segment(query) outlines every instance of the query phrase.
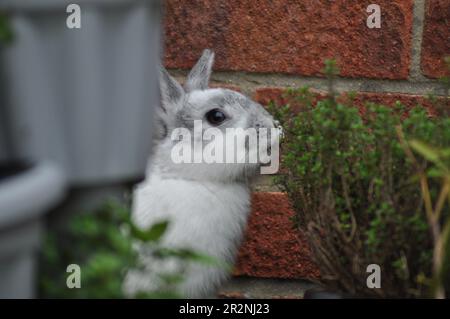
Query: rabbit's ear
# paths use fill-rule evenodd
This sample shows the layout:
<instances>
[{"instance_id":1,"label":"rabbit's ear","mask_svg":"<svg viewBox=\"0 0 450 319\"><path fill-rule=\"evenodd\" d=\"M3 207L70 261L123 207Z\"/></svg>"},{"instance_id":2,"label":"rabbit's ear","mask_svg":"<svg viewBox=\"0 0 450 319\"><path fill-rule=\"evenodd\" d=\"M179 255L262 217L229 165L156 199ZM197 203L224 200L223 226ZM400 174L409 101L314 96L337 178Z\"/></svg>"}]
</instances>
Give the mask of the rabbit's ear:
<instances>
[{"instance_id":1,"label":"rabbit's ear","mask_svg":"<svg viewBox=\"0 0 450 319\"><path fill-rule=\"evenodd\" d=\"M190 72L187 78L185 85L184 85L186 92L190 92L194 90L204 90L208 88L208 86L214 60L214 52L208 49L205 49L202 54L202 55Z\"/></svg>"},{"instance_id":2,"label":"rabbit's ear","mask_svg":"<svg viewBox=\"0 0 450 319\"><path fill-rule=\"evenodd\" d=\"M166 135L169 128L173 127L176 118L176 114L181 106L181 102L184 97L185 93L181 85L173 78L170 75L167 71L163 66L159 66L159 78L161 101L160 108L156 110L158 130L157 136L162 137Z\"/></svg>"},{"instance_id":3,"label":"rabbit's ear","mask_svg":"<svg viewBox=\"0 0 450 319\"><path fill-rule=\"evenodd\" d=\"M174 79L170 75L164 67L160 66L160 88L162 104L161 106L166 113L178 105L184 95L184 91L181 85Z\"/></svg>"}]
</instances>

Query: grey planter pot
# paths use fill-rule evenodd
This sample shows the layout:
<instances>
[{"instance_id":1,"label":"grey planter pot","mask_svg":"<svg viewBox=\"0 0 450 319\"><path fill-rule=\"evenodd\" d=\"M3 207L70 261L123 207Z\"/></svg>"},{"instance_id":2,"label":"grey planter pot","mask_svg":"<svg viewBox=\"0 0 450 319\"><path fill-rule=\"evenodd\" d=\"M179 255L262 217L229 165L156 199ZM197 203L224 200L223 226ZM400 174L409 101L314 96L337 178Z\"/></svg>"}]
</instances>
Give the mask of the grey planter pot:
<instances>
[{"instance_id":1,"label":"grey planter pot","mask_svg":"<svg viewBox=\"0 0 450 319\"><path fill-rule=\"evenodd\" d=\"M69 29L66 25L66 6L74 1L58 0L0 0L0 8L9 14L15 38L12 45L1 50L3 76L6 95L7 116L13 148L11 152L14 158L37 160L51 160L59 164L68 177L70 184L78 186L95 185L136 179L143 176L151 146L153 107L159 103L156 72L160 51L160 1L118 0L83 0L74 2L81 6L81 29Z\"/></svg>"},{"instance_id":2,"label":"grey planter pot","mask_svg":"<svg viewBox=\"0 0 450 319\"><path fill-rule=\"evenodd\" d=\"M68 29L66 7L75 1L63 0L0 0L0 10L7 13L14 33L12 45L0 47L0 164L18 161L27 161L52 164L39 165L27 172L0 182L0 297L33 297L35 253L40 241L42 215L59 201L66 188L73 189L57 212L58 219L65 221L64 215L79 208L90 209L108 196L118 194L128 186L123 186L144 176L148 157L151 151L153 109L159 103L157 66L160 54L160 1L126 0L79 0L74 2L81 6L81 29Z\"/></svg>"},{"instance_id":3,"label":"grey planter pot","mask_svg":"<svg viewBox=\"0 0 450 319\"><path fill-rule=\"evenodd\" d=\"M62 199L64 192L65 179L61 171L55 166L47 163L43 163L14 174L6 178L2 178L0 171L0 298L30 298L35 296L35 281L37 253L40 244L42 215L50 208Z\"/></svg>"}]
</instances>

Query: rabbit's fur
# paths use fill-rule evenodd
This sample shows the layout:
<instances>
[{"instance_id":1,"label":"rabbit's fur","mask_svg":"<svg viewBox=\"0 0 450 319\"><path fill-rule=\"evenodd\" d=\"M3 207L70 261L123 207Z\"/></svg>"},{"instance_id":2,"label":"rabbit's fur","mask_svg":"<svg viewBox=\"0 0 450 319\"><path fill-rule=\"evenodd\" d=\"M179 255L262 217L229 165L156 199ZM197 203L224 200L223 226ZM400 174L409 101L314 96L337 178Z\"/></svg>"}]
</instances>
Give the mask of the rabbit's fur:
<instances>
[{"instance_id":1,"label":"rabbit's fur","mask_svg":"<svg viewBox=\"0 0 450 319\"><path fill-rule=\"evenodd\" d=\"M183 88L162 67L160 83L162 104L158 111L159 139L154 156L150 159L146 180L135 188L132 213L134 220L139 227L145 228L161 220L170 220L169 228L162 239L163 245L176 248L186 247L214 257L232 265L240 243L250 209L250 193L248 182L258 171L260 164L175 164L171 159L171 150L174 144L170 137L173 130L179 126L192 130L193 120L201 120L204 129L210 126L205 119L205 114L212 109L221 107L227 115L227 120L217 127L223 131L228 127L264 127L269 129L274 127L274 121L270 114L260 105L241 94L227 89L209 89L208 84L213 64L214 54L206 49L200 59L191 71ZM188 269L180 292L188 298L211 297L227 276L227 268L195 264L191 264ZM150 278L143 272L128 272L124 288L129 292L140 290L148 290L153 287L155 278ZM176 268L173 264L143 258L150 268L159 268L163 271Z\"/></svg>"}]
</instances>

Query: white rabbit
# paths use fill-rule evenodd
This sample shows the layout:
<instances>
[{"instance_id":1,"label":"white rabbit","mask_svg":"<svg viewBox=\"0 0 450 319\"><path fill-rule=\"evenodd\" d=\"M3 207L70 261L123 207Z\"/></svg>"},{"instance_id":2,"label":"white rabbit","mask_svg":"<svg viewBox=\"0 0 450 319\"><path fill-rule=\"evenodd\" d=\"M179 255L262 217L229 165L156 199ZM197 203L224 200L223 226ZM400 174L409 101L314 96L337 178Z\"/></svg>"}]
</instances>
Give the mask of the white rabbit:
<instances>
[{"instance_id":1,"label":"white rabbit","mask_svg":"<svg viewBox=\"0 0 450 319\"><path fill-rule=\"evenodd\" d=\"M162 68L160 83L162 101L158 116L161 136L153 157L149 161L146 180L137 186L134 193L132 213L134 222L140 227L145 228L160 220L170 220L169 227L161 242L166 246L179 248L187 247L216 258L230 264L233 263L245 228L250 209L250 199L249 180L258 173L260 163L228 164L185 163L177 164L170 158L175 141L170 138L174 129L182 127L192 131L194 120L201 120L203 128L215 127L224 132L228 128L274 128L274 121L270 114L260 105L237 92L225 89L209 89L208 85L214 58L214 53L206 49L199 60L188 75L184 88L178 83ZM227 277L227 268L193 264L188 270L185 281L180 286L181 293L188 298L209 297L213 296L219 286ZM151 289L154 278L146 278L145 273L129 272L124 284L125 290L129 292ZM146 259L150 267L170 268L170 266L150 260ZM215 139L207 143L215 143Z\"/></svg>"}]
</instances>

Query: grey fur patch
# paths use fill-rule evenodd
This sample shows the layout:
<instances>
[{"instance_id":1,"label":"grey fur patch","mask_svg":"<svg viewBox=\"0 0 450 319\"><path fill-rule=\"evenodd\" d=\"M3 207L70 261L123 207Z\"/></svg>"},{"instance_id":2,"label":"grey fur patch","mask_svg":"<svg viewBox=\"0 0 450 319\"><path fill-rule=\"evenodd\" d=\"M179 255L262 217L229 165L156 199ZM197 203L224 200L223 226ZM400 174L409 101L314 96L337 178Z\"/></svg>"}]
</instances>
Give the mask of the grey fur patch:
<instances>
[{"instance_id":1,"label":"grey fur patch","mask_svg":"<svg viewBox=\"0 0 450 319\"><path fill-rule=\"evenodd\" d=\"M229 90L223 89L220 95L211 98L209 102L210 105L215 105L221 108L231 107L234 108L243 108L246 110L250 110L253 102L248 98L237 92Z\"/></svg>"}]
</instances>

